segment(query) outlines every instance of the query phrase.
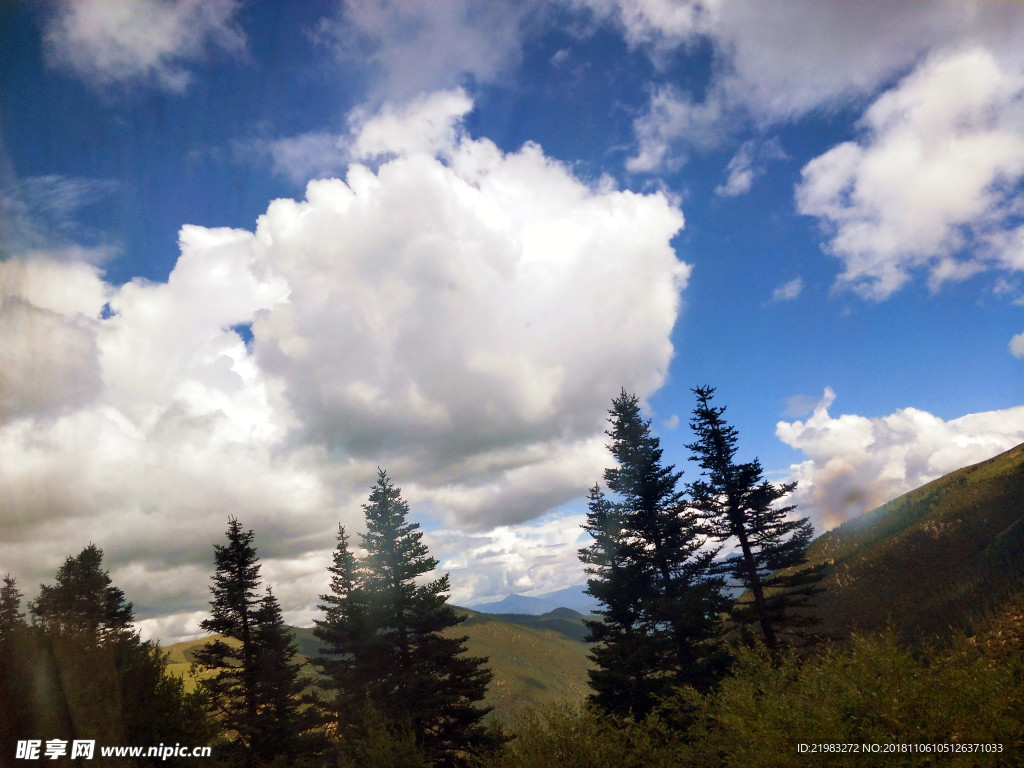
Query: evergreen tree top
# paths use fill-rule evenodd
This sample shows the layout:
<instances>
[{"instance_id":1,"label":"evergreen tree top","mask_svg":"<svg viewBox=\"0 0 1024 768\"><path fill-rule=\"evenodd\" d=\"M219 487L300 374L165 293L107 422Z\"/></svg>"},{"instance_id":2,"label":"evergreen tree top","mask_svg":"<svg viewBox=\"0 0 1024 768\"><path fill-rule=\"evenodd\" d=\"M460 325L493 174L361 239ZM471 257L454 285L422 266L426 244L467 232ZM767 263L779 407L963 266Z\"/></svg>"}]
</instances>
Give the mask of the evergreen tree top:
<instances>
[{"instance_id":1,"label":"evergreen tree top","mask_svg":"<svg viewBox=\"0 0 1024 768\"><path fill-rule=\"evenodd\" d=\"M730 474L737 448L738 434L736 428L728 424L722 417L726 410L724 406L718 407L711 405L716 388L708 386L704 386L691 389L696 396L697 404L690 422L691 429L698 438L695 442L685 446L693 452L691 459L707 472L723 477Z\"/></svg>"},{"instance_id":2,"label":"evergreen tree top","mask_svg":"<svg viewBox=\"0 0 1024 768\"><path fill-rule=\"evenodd\" d=\"M69 556L58 570L55 585L41 585L39 597L29 605L31 613L49 631L87 631L103 637L130 630L134 618L132 604L126 601L123 590L113 586L108 572L102 569L103 550L91 543L76 557Z\"/></svg>"},{"instance_id":3,"label":"evergreen tree top","mask_svg":"<svg viewBox=\"0 0 1024 768\"><path fill-rule=\"evenodd\" d=\"M206 631L238 638L244 632L248 632L249 615L259 602L260 568L258 553L253 543L254 535L253 530L244 531L238 519L233 516L229 518L226 545L214 544L216 570L212 579L211 618L203 621L200 626Z\"/></svg>"},{"instance_id":4,"label":"evergreen tree top","mask_svg":"<svg viewBox=\"0 0 1024 768\"><path fill-rule=\"evenodd\" d=\"M661 466L662 451L659 438L651 432L651 421L642 417L638 397L623 389L618 397L614 399L609 414L610 429L605 432L613 442L608 446L618 466L607 468L604 473L604 478L609 490L622 497L627 503L649 508L674 505L679 502L681 495L675 490L682 473L674 471L674 465Z\"/></svg>"},{"instance_id":5,"label":"evergreen tree top","mask_svg":"<svg viewBox=\"0 0 1024 768\"><path fill-rule=\"evenodd\" d=\"M25 614L21 610L21 604L24 594L18 589L16 579L7 573L3 580L3 585L0 589L0 640L9 631L16 627L23 626Z\"/></svg>"},{"instance_id":6,"label":"evergreen tree top","mask_svg":"<svg viewBox=\"0 0 1024 768\"><path fill-rule=\"evenodd\" d=\"M401 495L401 489L392 483L385 470L378 469L378 479L371 492L368 503L363 505L367 528L366 534L362 534L362 543L368 555L360 567L380 579L395 585L407 582L436 568L438 561L430 556L428 549L423 542L419 523L406 521L410 509Z\"/></svg>"}]
</instances>

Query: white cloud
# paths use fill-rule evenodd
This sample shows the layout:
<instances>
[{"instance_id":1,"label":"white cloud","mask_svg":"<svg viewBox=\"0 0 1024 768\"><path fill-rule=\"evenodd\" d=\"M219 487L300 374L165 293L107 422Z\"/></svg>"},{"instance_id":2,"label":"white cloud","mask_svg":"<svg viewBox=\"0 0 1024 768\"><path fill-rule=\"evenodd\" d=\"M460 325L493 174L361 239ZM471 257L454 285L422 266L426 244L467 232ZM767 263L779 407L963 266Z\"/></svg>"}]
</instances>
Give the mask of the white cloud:
<instances>
[{"instance_id":1,"label":"white cloud","mask_svg":"<svg viewBox=\"0 0 1024 768\"><path fill-rule=\"evenodd\" d=\"M1015 357L1024 358L1024 332L1023 332L1012 337L1009 343L1009 348L1011 352Z\"/></svg>"},{"instance_id":2,"label":"white cloud","mask_svg":"<svg viewBox=\"0 0 1024 768\"><path fill-rule=\"evenodd\" d=\"M375 83L375 101L406 100L420 93L461 86L466 78L485 83L501 82L520 60L525 25L531 16L544 11L538 4L499 2L469 2L453 0L445 3L381 2L345 2L335 17L322 20L317 26L315 39L328 45L347 66L368 67Z\"/></svg>"},{"instance_id":3,"label":"white cloud","mask_svg":"<svg viewBox=\"0 0 1024 768\"><path fill-rule=\"evenodd\" d=\"M0 264L0 322L15 341L3 346L3 415L0 426L0 559L28 585L49 580L62 558L94 540L107 552L109 565L129 593L146 595L154 583L173 585L160 594L168 598L184 593L192 610L205 603L205 585L195 578L196 563L206 572L212 544L222 536L228 514L239 514L247 524L266 529L287 518L288 534L267 549L272 556L291 555L297 538L323 526L323 519L309 515L331 506L314 452L283 444L290 418L230 325L251 320L255 313L285 299L286 285L252 265L251 233L185 227L182 233L182 254L167 284L133 282L117 288L103 282L98 271L89 264L20 259ZM115 314L102 313L107 302ZM145 618L145 603L136 602Z\"/></svg>"},{"instance_id":4,"label":"white cloud","mask_svg":"<svg viewBox=\"0 0 1024 768\"><path fill-rule=\"evenodd\" d=\"M232 0L109 0L101 3L67 2L56 4L47 20L43 39L45 55L52 66L63 67L94 86L105 87L116 84L149 83L172 92L184 92L192 78L186 64L203 59L209 50L218 48L235 55L244 54L246 38L235 19L241 4Z\"/></svg>"},{"instance_id":5,"label":"white cloud","mask_svg":"<svg viewBox=\"0 0 1024 768\"><path fill-rule=\"evenodd\" d=\"M532 144L506 155L487 140L456 139L457 132L441 131L456 143L436 148L448 163L418 152L403 154L372 171L354 164L345 180L312 181L305 201L277 200L260 220L255 239L264 247L266 263L289 282L291 300L256 320L254 349L261 366L282 380L291 407L302 424L302 439L325 443L332 451L369 466L386 465L408 484L444 489L447 513L476 526L523 520L587 487L573 461L580 443L599 433L608 395L624 385L646 395L661 385L672 353L669 337L690 267L678 262L668 243L683 219L664 196L591 189ZM419 149L406 143L407 132L388 130L371 146L374 154ZM543 486L544 503L524 501L531 482Z\"/></svg>"},{"instance_id":6,"label":"white cloud","mask_svg":"<svg viewBox=\"0 0 1024 768\"><path fill-rule=\"evenodd\" d=\"M379 162L392 156L413 153L421 153L446 157L461 137L461 122L474 105L464 90L458 89L419 94L409 101L400 103L386 102L374 113L360 108L349 116L347 130L336 134L328 132L314 132L273 140L251 140L236 143L236 150L242 155L266 155L271 158L273 171L295 182L304 184L311 179L342 176L351 161Z\"/></svg>"},{"instance_id":7,"label":"white cloud","mask_svg":"<svg viewBox=\"0 0 1024 768\"><path fill-rule=\"evenodd\" d=\"M734 197L748 193L753 184L754 172L751 166L752 159L745 149L748 144L744 144L739 151L730 161L727 167L728 177L725 184L717 186L714 193L723 197Z\"/></svg>"},{"instance_id":8,"label":"white cloud","mask_svg":"<svg viewBox=\"0 0 1024 768\"><path fill-rule=\"evenodd\" d=\"M2 177L0 207L3 213L3 226L0 230L0 245L5 256L27 257L34 253L46 253L46 260L79 261L100 264L117 254L119 247L111 235L83 225L79 217L80 211L103 203L118 191L119 184L109 179L94 179L56 174L18 178L8 163L4 163L0 173Z\"/></svg>"},{"instance_id":9,"label":"white cloud","mask_svg":"<svg viewBox=\"0 0 1024 768\"><path fill-rule=\"evenodd\" d=\"M712 81L702 100L660 87L653 90L649 108L635 122L639 150L631 160L635 170L651 171L677 164L690 148L706 148L709 133L716 130L726 138L735 126L751 119L763 127L792 121L816 110L838 108L869 96L931 51L982 45L1005 66L1020 59L1022 17L1013 3L890 3L885 6L883 24L877 7L869 3L745 2L741 0L698 2L595 0L587 4L599 19L614 20L629 45L647 51L658 69L677 51L709 41L713 50Z\"/></svg>"},{"instance_id":10,"label":"white cloud","mask_svg":"<svg viewBox=\"0 0 1024 768\"><path fill-rule=\"evenodd\" d=\"M740 148L728 164L726 170L728 175L725 184L717 186L715 192L720 197L734 197L745 194L751 190L755 178L763 174L768 161L784 159L786 155L776 138L766 142L746 141Z\"/></svg>"},{"instance_id":11,"label":"white cloud","mask_svg":"<svg viewBox=\"0 0 1024 768\"><path fill-rule=\"evenodd\" d=\"M660 0L652 0L645 2L590 0L586 4L599 19L613 19L620 27L628 45L633 48L643 48L649 51L653 63L660 68L677 48L708 31L714 4L695 2L667 2Z\"/></svg>"},{"instance_id":12,"label":"white cloud","mask_svg":"<svg viewBox=\"0 0 1024 768\"><path fill-rule=\"evenodd\" d=\"M723 2L712 4L711 33L728 66L722 67L721 86L745 105L759 122L788 121L820 108L840 105L854 98L872 94L887 81L913 65L926 51L980 44L1005 61L1018 61L1022 20L1017 8L1001 3L887 3L882 14L873 4L784 2L767 4L758 2Z\"/></svg>"},{"instance_id":13,"label":"white cloud","mask_svg":"<svg viewBox=\"0 0 1024 768\"><path fill-rule=\"evenodd\" d=\"M452 572L452 599L456 604L481 603L500 599L511 593L522 593L536 590L551 591L582 583L586 578L576 552L587 543L581 541L585 514L566 512L549 515L524 525L500 526L485 532L468 532L451 529L428 532L425 538L433 555L441 560L441 569Z\"/></svg>"},{"instance_id":14,"label":"white cloud","mask_svg":"<svg viewBox=\"0 0 1024 768\"><path fill-rule=\"evenodd\" d=\"M799 296L804 286L803 278L798 277L774 289L772 296L772 300L776 302L793 300Z\"/></svg>"},{"instance_id":15,"label":"white cloud","mask_svg":"<svg viewBox=\"0 0 1024 768\"><path fill-rule=\"evenodd\" d=\"M992 253L985 242L1004 240L1024 172L1021 72L1003 70L989 52L975 50L929 59L896 87L882 95L861 118L865 136L860 142L845 142L806 164L796 193L799 212L821 218L831 233L827 249L842 260L845 268L837 283L870 298L883 300L899 289L917 268L927 269L933 290L947 280L960 280L986 268L1007 267L1003 248Z\"/></svg>"},{"instance_id":16,"label":"white cloud","mask_svg":"<svg viewBox=\"0 0 1024 768\"><path fill-rule=\"evenodd\" d=\"M647 112L635 120L634 127L638 143L637 153L626 160L626 169L632 172L652 172L677 168L686 160L686 149L706 150L716 148L730 138L728 129L724 124L724 118L730 108L717 94L710 95L704 102L696 102L673 86L669 85L654 89Z\"/></svg>"},{"instance_id":17,"label":"white cloud","mask_svg":"<svg viewBox=\"0 0 1024 768\"><path fill-rule=\"evenodd\" d=\"M101 388L96 339L97 322L107 291L96 269L85 263L10 260L0 263L0 337L5 341L0 347L0 423L28 415L51 417L65 410L79 407L92 401Z\"/></svg>"},{"instance_id":18,"label":"white cloud","mask_svg":"<svg viewBox=\"0 0 1024 768\"><path fill-rule=\"evenodd\" d=\"M387 102L375 115L357 114L352 121L353 131L352 154L355 159L366 160L391 155L422 153L433 155L446 155L458 145L462 119L472 110L473 102L463 89L423 93L399 107Z\"/></svg>"},{"instance_id":19,"label":"white cloud","mask_svg":"<svg viewBox=\"0 0 1024 768\"><path fill-rule=\"evenodd\" d=\"M297 184L303 185L311 179L342 175L350 159L350 152L345 135L319 131L276 139L240 141L235 143L235 151L241 156L265 155L270 158L273 172L285 177Z\"/></svg>"},{"instance_id":20,"label":"white cloud","mask_svg":"<svg viewBox=\"0 0 1024 768\"><path fill-rule=\"evenodd\" d=\"M337 521L358 531L363 503L378 466L386 466L414 508L437 523L433 533L501 541L508 573L473 577L486 590L550 577L563 587L579 576L565 541L580 534L574 521L551 511L586 492L608 462L602 432L609 398L624 385L644 398L663 384L673 352L671 333L691 267L679 261L669 242L684 223L680 210L661 193L642 195L584 183L534 144L506 154L486 139L468 139L457 120L470 107L458 91L353 121L350 145L384 160L376 170L353 163L344 178L311 181L304 200L274 200L253 231L183 226L180 235L181 254L166 284L136 280L115 288L92 265L37 259L2 264L0 324L26 341L6 350L2 374L12 379L0 431L0 560L28 585L49 580L61 559L93 540L105 550L113 578L132 598L148 632L190 633L207 601L211 553L232 513L256 531L266 578L274 583L290 620L307 621L323 581ZM24 370L46 383L46 397L33 392ZM231 328L251 323L249 347ZM445 558L469 551L459 543L440 552ZM540 527L526 522L548 513Z\"/></svg>"},{"instance_id":21,"label":"white cloud","mask_svg":"<svg viewBox=\"0 0 1024 768\"><path fill-rule=\"evenodd\" d=\"M1024 442L1024 406L969 415L946 421L919 409L903 408L887 416L870 418L846 413L834 418L828 413L836 394L827 387L823 397L807 421L778 422L775 435L783 442L808 456L808 460L790 467L791 476L800 483L793 499L802 514L809 515L819 533L875 508L904 493L959 468L987 459Z\"/></svg>"}]
</instances>

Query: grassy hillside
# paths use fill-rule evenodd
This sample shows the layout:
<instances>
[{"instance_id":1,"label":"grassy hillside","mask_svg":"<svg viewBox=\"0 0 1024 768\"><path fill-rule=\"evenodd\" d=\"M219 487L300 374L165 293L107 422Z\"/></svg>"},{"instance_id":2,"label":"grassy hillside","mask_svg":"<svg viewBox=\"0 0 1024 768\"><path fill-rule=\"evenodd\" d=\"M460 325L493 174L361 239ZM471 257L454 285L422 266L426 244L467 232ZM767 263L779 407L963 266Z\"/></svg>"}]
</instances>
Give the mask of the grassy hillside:
<instances>
[{"instance_id":1,"label":"grassy hillside","mask_svg":"<svg viewBox=\"0 0 1024 768\"><path fill-rule=\"evenodd\" d=\"M488 656L494 678L488 692L487 703L495 707L495 714L503 719L512 718L530 707L564 701L580 701L588 695L587 670L590 665L587 645L571 636L576 628L582 627L582 617L574 612L564 609L542 616L495 616L466 611L470 616L461 628L469 638L467 644L470 654Z\"/></svg>"},{"instance_id":2,"label":"grassy hillside","mask_svg":"<svg viewBox=\"0 0 1024 768\"><path fill-rule=\"evenodd\" d=\"M812 563L827 563L822 592L813 605L826 631L844 635L855 629L878 630L890 623L906 640L919 641L948 633L951 627L973 631L980 629L1024 588L1024 444L984 462L953 472L892 501L817 538L807 552Z\"/></svg>"},{"instance_id":3,"label":"grassy hillside","mask_svg":"<svg viewBox=\"0 0 1024 768\"><path fill-rule=\"evenodd\" d=\"M487 656L494 676L486 701L501 719L510 720L528 708L558 702L582 700L587 694L588 647L581 641L585 631L580 614L566 608L542 616L490 615L459 608L468 618L454 633L469 638L466 644L470 655ZM169 672L185 678L188 690L195 685L187 678L195 648L205 643L205 638L167 646ZM295 636L300 653L305 659L317 654L319 643L311 628L295 628Z\"/></svg>"}]
</instances>

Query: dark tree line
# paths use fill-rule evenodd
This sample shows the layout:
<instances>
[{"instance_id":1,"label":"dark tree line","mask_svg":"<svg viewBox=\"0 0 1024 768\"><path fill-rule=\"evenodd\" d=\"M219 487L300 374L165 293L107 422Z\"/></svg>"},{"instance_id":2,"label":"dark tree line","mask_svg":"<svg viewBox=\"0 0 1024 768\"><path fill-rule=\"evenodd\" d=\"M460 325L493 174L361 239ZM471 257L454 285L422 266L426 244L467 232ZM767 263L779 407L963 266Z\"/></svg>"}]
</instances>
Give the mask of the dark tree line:
<instances>
[{"instance_id":1,"label":"dark tree line","mask_svg":"<svg viewBox=\"0 0 1024 768\"><path fill-rule=\"evenodd\" d=\"M643 718L676 687L689 686L706 692L725 674L728 658L727 634L736 633L746 641L757 639L775 653L784 644L797 644L813 637L802 631L815 623L802 609L815 589L818 572L806 567L805 551L813 533L809 520L793 518L794 507L777 504L795 489L795 484L772 485L764 479L760 462L736 462L737 431L723 420L724 408L712 406L713 388L695 388L697 403L690 425L697 439L687 446L703 474L680 489L681 472L663 464L660 442L640 413L639 398L622 390L609 411L609 448L617 464L603 473L610 498L596 485L590 492L586 529L593 542L579 553L589 575L588 592L602 603L597 618L587 622L595 667L590 672L591 700L607 712ZM719 557L727 546L733 553Z\"/></svg>"},{"instance_id":2,"label":"dark tree line","mask_svg":"<svg viewBox=\"0 0 1024 768\"><path fill-rule=\"evenodd\" d=\"M102 567L102 550L93 545L63 562L52 585L42 585L37 599L29 604L30 622L22 611L23 593L9 575L0 589L0 755L13 759L19 739L93 740L99 745L209 744L216 737L214 756L220 765L357 765L384 740L398 745L415 764L454 766L501 742L481 721L490 710L480 705L491 677L485 659L466 655L465 639L447 632L466 620L448 604L449 576L423 581L436 566L399 490L382 470L365 506L364 558L356 559L341 527L330 573L329 593L321 596L323 615L314 631L323 645L315 663L319 678L303 678L294 635L284 623L279 601L262 581L254 533L230 517L224 544L214 544L215 571L211 584L211 615L200 626L216 636L193 652L194 693L185 693L183 679L167 674L166 656L155 643L143 642L135 629L133 608Z\"/></svg>"},{"instance_id":3,"label":"dark tree line","mask_svg":"<svg viewBox=\"0 0 1024 768\"><path fill-rule=\"evenodd\" d=\"M183 680L167 674L166 656L155 643L143 641L133 627L133 608L102 567L102 550L90 543L79 555L65 559L52 585L42 585L37 599L29 604L30 622L20 608L24 597L14 578L6 576L0 589L0 753L5 761L13 758L18 740L36 738L95 741L106 745L205 743L213 736L204 713L202 695L185 693ZM163 761L156 757L151 763L178 764L175 759Z\"/></svg>"}]
</instances>

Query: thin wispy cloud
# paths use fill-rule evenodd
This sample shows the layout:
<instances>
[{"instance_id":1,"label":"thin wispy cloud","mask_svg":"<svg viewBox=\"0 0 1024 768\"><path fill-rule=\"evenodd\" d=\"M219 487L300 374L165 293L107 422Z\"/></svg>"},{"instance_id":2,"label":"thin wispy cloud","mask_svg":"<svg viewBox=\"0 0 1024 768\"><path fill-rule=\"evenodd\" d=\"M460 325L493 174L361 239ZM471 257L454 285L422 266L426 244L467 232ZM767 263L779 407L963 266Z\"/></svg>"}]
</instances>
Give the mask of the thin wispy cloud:
<instances>
[{"instance_id":1,"label":"thin wispy cloud","mask_svg":"<svg viewBox=\"0 0 1024 768\"><path fill-rule=\"evenodd\" d=\"M801 293L804 287L804 283L802 277L797 277L774 289L771 299L775 302L790 301L796 299Z\"/></svg>"},{"instance_id":2,"label":"thin wispy cloud","mask_svg":"<svg viewBox=\"0 0 1024 768\"><path fill-rule=\"evenodd\" d=\"M111 0L103 3L56 3L48 11L43 38L46 59L52 67L66 71L96 87L144 85L176 93L182 93L193 80L192 67L212 50L221 50L236 57L245 56L246 36L236 19L242 4L234 0Z\"/></svg>"}]
</instances>

